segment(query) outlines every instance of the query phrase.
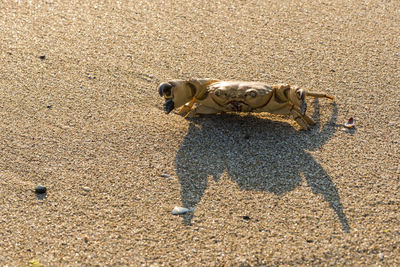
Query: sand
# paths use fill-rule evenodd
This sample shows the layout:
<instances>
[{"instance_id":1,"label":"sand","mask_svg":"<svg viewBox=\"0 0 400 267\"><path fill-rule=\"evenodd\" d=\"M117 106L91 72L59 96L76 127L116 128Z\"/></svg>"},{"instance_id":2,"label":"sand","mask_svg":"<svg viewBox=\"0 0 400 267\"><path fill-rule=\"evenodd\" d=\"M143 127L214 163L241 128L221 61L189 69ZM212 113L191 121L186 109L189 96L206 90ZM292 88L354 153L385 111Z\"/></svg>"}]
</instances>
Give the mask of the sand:
<instances>
[{"instance_id":1,"label":"sand","mask_svg":"<svg viewBox=\"0 0 400 267\"><path fill-rule=\"evenodd\" d=\"M330 265L343 266L400 265L400 95L400 3L396 1L235 1L107 1L5 1L0 2L0 265L25 266L34 260L45 266L135 266L144 265L196 266ZM192 77L287 83L335 95L335 104L328 100L308 101L310 115L319 122L311 131L302 131L290 117L267 114L232 114L208 116L187 120L174 113L165 115L156 88L158 84L169 79L187 79ZM194 208L194 212L179 216L170 214L175 205ZM39 183L47 188L46 198L37 197L33 191ZM357 127L346 131L343 125L352 116Z\"/></svg>"}]
</instances>

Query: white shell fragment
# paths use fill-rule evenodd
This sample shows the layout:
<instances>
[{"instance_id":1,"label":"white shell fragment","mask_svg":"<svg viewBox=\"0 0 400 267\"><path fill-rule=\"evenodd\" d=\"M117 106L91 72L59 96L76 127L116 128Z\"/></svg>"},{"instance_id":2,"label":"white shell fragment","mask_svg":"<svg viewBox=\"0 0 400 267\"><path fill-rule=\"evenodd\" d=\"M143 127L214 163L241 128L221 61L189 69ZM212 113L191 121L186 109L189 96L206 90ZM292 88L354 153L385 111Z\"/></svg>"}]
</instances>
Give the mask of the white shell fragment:
<instances>
[{"instance_id":1,"label":"white shell fragment","mask_svg":"<svg viewBox=\"0 0 400 267\"><path fill-rule=\"evenodd\" d=\"M172 214L175 215L185 214L186 213L191 212L194 210L191 208L177 207L177 206L172 210Z\"/></svg>"},{"instance_id":2,"label":"white shell fragment","mask_svg":"<svg viewBox=\"0 0 400 267\"><path fill-rule=\"evenodd\" d=\"M351 129L355 127L354 120L352 117L348 120L348 122L344 124L344 127Z\"/></svg>"}]
</instances>

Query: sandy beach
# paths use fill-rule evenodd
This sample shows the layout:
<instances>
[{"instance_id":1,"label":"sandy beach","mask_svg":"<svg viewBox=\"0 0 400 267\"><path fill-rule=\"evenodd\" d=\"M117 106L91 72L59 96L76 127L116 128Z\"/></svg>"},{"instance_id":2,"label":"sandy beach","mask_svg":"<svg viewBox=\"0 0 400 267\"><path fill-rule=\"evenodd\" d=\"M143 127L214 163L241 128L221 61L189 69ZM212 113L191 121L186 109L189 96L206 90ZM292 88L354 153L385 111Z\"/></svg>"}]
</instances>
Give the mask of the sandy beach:
<instances>
[{"instance_id":1,"label":"sandy beach","mask_svg":"<svg viewBox=\"0 0 400 267\"><path fill-rule=\"evenodd\" d=\"M4 0L0 5L0 266L295 266L312 265L335 266L400 266L400 1L287 1L241 1L169 1L18 1ZM318 122L310 131L302 131L291 117L268 114L225 114L186 119L176 113L164 114L162 98L158 95L157 86L164 80L206 78L284 83L331 94L335 99L308 100L308 114ZM186 215L171 215L174 206L192 208ZM355 129L347 129L343 127L350 117L354 117ZM34 193L39 184L46 187L46 195Z\"/></svg>"}]
</instances>

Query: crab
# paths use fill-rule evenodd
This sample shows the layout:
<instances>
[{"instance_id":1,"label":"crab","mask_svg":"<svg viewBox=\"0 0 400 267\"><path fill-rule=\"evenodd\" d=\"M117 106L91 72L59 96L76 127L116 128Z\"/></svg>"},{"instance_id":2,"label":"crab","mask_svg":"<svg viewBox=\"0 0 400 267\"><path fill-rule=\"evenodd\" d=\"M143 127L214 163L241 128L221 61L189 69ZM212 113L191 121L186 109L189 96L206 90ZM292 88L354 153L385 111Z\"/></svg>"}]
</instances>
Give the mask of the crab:
<instances>
[{"instance_id":1,"label":"crab","mask_svg":"<svg viewBox=\"0 0 400 267\"><path fill-rule=\"evenodd\" d=\"M178 113L186 117L193 117L199 114L214 114L228 112L252 112L256 113L267 112L274 114L285 115L291 115L303 130L309 130L311 125L315 125L315 121L306 114L307 107L306 100L306 96L310 96L320 98L327 98L333 100L334 97L325 93L308 91L297 86L291 86L287 84L281 84L271 85L261 82L231 81L224 81L212 79L193 79L189 80L173 80L162 83L158 87L159 95L165 98L164 109L166 114L170 113L172 110L180 108Z\"/></svg>"}]
</instances>

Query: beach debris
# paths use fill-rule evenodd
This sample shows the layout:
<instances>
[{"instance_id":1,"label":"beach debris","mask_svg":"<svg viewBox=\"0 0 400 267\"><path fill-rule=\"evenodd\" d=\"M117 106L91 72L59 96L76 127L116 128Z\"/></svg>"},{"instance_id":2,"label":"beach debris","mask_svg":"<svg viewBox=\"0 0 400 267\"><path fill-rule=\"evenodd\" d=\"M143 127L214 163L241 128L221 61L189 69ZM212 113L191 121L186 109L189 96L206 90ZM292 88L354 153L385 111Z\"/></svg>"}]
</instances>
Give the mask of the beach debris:
<instances>
[{"instance_id":1,"label":"beach debris","mask_svg":"<svg viewBox=\"0 0 400 267\"><path fill-rule=\"evenodd\" d=\"M351 117L348 121L348 122L344 124L344 128L345 127L349 129L355 128L354 119Z\"/></svg>"},{"instance_id":2,"label":"beach debris","mask_svg":"<svg viewBox=\"0 0 400 267\"><path fill-rule=\"evenodd\" d=\"M172 214L174 215L178 215L187 213L193 211L193 209L192 208L188 208L180 207L175 206L173 210L172 209Z\"/></svg>"},{"instance_id":3,"label":"beach debris","mask_svg":"<svg viewBox=\"0 0 400 267\"><path fill-rule=\"evenodd\" d=\"M160 176L164 178L170 178L170 175L168 174L162 173Z\"/></svg>"},{"instance_id":4,"label":"beach debris","mask_svg":"<svg viewBox=\"0 0 400 267\"><path fill-rule=\"evenodd\" d=\"M42 184L38 184L36 188L35 189L35 193L38 194L45 194L47 190L47 189L46 187L41 185Z\"/></svg>"},{"instance_id":5,"label":"beach debris","mask_svg":"<svg viewBox=\"0 0 400 267\"><path fill-rule=\"evenodd\" d=\"M89 241L89 237L88 236L84 236L83 241L86 243L90 242Z\"/></svg>"}]
</instances>

